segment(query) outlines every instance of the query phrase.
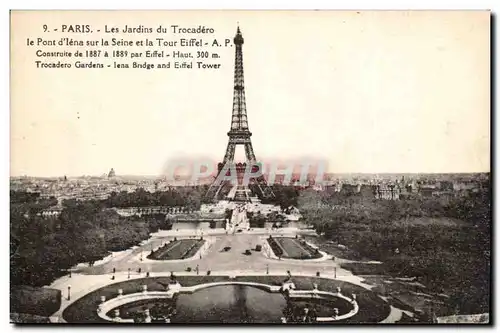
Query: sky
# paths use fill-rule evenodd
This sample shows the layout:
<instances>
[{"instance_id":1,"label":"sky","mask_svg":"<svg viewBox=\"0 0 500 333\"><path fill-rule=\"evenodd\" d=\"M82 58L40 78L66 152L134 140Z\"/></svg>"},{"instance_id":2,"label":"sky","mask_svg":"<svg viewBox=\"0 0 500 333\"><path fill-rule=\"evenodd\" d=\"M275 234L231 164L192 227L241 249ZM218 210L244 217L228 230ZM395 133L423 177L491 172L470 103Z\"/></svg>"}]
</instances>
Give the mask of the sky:
<instances>
[{"instance_id":1,"label":"sky","mask_svg":"<svg viewBox=\"0 0 500 333\"><path fill-rule=\"evenodd\" d=\"M234 47L207 48L211 52L217 52L221 58L207 61L221 64L220 70L206 69L37 69L34 60L51 60L35 57L35 50L54 51L58 48L27 46L26 38L58 39L65 37L84 40L116 37L129 40L161 37L155 33L144 35L104 34L104 25L120 27L141 25L154 28L161 26L212 27L216 33L203 35L163 35L168 40L191 37L222 40L234 37L238 23L244 37L243 56L248 119L254 150L258 160L291 160L307 157L328 161L328 171L336 173L410 173L489 172L490 165L490 17L488 12L432 12L422 11L404 12L364 11L358 12L302 11L118 12L13 12L11 23L11 175L48 176L101 175L113 167L118 175L160 175L166 164L179 157L222 161L227 144L232 112ZM102 32L90 35L43 33L42 25L59 26L63 24L89 24ZM167 48L166 51L197 52L196 48ZM236 155L239 161L244 159L241 148ZM58 50L76 51L76 46ZM138 46L127 51L145 51ZM158 61L142 58L139 62Z\"/></svg>"}]
</instances>

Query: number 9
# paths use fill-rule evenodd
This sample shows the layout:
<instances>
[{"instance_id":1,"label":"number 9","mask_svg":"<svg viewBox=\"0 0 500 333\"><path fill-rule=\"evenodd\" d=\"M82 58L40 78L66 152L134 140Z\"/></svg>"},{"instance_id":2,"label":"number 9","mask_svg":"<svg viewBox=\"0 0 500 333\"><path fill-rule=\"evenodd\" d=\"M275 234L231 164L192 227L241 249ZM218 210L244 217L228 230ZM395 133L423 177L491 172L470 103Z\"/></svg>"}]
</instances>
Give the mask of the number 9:
<instances>
[{"instance_id":1,"label":"number 9","mask_svg":"<svg viewBox=\"0 0 500 333\"><path fill-rule=\"evenodd\" d=\"M48 28L47 25L43 25L44 32L47 32Z\"/></svg>"}]
</instances>

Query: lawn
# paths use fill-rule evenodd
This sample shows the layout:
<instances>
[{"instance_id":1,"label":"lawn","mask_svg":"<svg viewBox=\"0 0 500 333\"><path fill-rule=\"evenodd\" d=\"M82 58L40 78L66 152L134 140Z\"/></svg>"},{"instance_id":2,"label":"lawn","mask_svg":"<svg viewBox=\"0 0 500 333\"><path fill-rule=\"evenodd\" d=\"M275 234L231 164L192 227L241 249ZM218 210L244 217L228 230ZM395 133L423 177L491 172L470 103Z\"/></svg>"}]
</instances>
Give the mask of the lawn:
<instances>
[{"instance_id":1,"label":"lawn","mask_svg":"<svg viewBox=\"0 0 500 333\"><path fill-rule=\"evenodd\" d=\"M202 247L206 240L198 239L182 239L180 240L174 240L155 251L150 254L147 258L155 260L167 260L186 259L191 257Z\"/></svg>"},{"instance_id":2,"label":"lawn","mask_svg":"<svg viewBox=\"0 0 500 333\"><path fill-rule=\"evenodd\" d=\"M340 267L350 271L356 275L385 275L387 272L387 267L383 264L368 263L358 262L350 262L346 263L340 263Z\"/></svg>"},{"instance_id":3,"label":"lawn","mask_svg":"<svg viewBox=\"0 0 500 333\"><path fill-rule=\"evenodd\" d=\"M314 248L309 245L305 242L300 240L300 239L288 237L276 237L267 240L268 242L275 253L275 255L283 258L298 259L309 259L320 258L321 254Z\"/></svg>"},{"instance_id":4,"label":"lawn","mask_svg":"<svg viewBox=\"0 0 500 333\"><path fill-rule=\"evenodd\" d=\"M117 296L117 289L123 289L123 294L133 293L142 290L142 285L146 284L151 291L163 291L171 279L168 277L152 277L115 283L99 289L83 297L76 301L63 311L63 318L70 323L104 323L105 321L98 316L96 311L97 307L100 302L100 297L105 295L107 299ZM298 289L302 289L309 290L313 289L313 284L317 283L320 290L336 292L337 287L341 287L342 293L350 297L354 293L356 294L359 307L359 311L355 316L337 323L372 323L379 322L387 317L390 311L389 305L371 291L350 283L342 281L315 277L292 277ZM285 278L284 276L241 276L231 279L226 276L178 276L177 279L182 286L190 286L204 283L226 281L255 282L273 285L281 284Z\"/></svg>"},{"instance_id":5,"label":"lawn","mask_svg":"<svg viewBox=\"0 0 500 333\"><path fill-rule=\"evenodd\" d=\"M10 313L19 313L35 315L45 317L49 316L60 308L61 304L61 291L56 289L46 288L39 288L27 286L11 286L10 291Z\"/></svg>"},{"instance_id":6,"label":"lawn","mask_svg":"<svg viewBox=\"0 0 500 333\"><path fill-rule=\"evenodd\" d=\"M334 256L334 257L346 259L351 260L357 260L368 261L372 259L364 257L357 252L352 250L345 247L339 247L339 244L333 243L328 239L323 237L313 236L304 236L305 239L317 245L323 251Z\"/></svg>"}]
</instances>

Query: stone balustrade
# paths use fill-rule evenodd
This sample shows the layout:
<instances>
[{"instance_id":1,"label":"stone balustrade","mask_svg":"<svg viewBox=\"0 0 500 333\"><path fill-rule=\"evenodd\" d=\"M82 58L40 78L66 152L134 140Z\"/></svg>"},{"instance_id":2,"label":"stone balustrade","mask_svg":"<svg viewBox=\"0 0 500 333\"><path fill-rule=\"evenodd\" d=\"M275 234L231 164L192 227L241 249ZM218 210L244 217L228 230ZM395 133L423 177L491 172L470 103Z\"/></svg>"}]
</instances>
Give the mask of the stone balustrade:
<instances>
[{"instance_id":1,"label":"stone balustrade","mask_svg":"<svg viewBox=\"0 0 500 333\"><path fill-rule=\"evenodd\" d=\"M311 297L311 296L319 298L327 298L334 297L343 299L352 305L353 309L347 313L342 315L332 314L332 317L318 317L316 321L321 322L336 321L349 318L355 315L359 311L359 307L355 298L352 299L344 295L339 292L335 293L324 291L320 291L316 289L312 291L308 290L294 290L290 291L289 296L291 298Z\"/></svg>"},{"instance_id":2,"label":"stone balustrade","mask_svg":"<svg viewBox=\"0 0 500 333\"><path fill-rule=\"evenodd\" d=\"M114 321L114 319L106 315L108 312L121 306L126 304L143 300L154 299L168 299L173 297L174 292L168 291L147 291L145 292L140 292L129 294L121 295L123 296L113 298L99 305L98 309L98 313L99 317L107 321ZM127 323L134 323L133 319L120 319L119 323L120 322Z\"/></svg>"},{"instance_id":3,"label":"stone balustrade","mask_svg":"<svg viewBox=\"0 0 500 333\"><path fill-rule=\"evenodd\" d=\"M129 294L123 294L123 290L119 289L116 297L106 300L105 296L101 296L101 302L97 310L99 317L107 321L127 323L133 323L133 319L121 319L115 314L115 318L107 317L107 313L114 309L129 303L150 299L171 299L175 294L180 292L185 293L193 293L199 290L215 286L228 285L244 285L251 286L266 290L272 293L282 292L282 286L273 286L265 284L253 282L243 282L228 281L224 282L216 282L201 284L193 286L183 287L178 283L169 285L168 291L148 291L146 284L142 286L141 291ZM355 315L359 310L355 294L352 299L340 293L340 287L337 292L319 291L316 285L314 290L301 290L287 289L289 298L302 298L306 297L321 298L329 298L334 297L343 299L354 307L347 314L337 315L338 311L330 317L318 317L316 321L321 322L336 321L349 318Z\"/></svg>"}]
</instances>

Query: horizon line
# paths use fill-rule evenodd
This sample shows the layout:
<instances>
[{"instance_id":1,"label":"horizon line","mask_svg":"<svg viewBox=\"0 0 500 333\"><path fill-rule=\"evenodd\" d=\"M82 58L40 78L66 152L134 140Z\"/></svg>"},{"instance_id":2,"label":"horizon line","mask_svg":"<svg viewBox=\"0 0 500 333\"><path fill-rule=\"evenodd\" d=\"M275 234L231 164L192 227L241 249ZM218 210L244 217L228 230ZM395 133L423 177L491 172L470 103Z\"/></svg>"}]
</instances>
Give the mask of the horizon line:
<instances>
[{"instance_id":1,"label":"horizon line","mask_svg":"<svg viewBox=\"0 0 500 333\"><path fill-rule=\"evenodd\" d=\"M406 175L404 174L413 175L453 175L476 174L490 174L492 171L465 171L461 172L325 172L325 175ZM25 175L12 175L8 178L64 178L65 176L68 178L94 177L97 178L108 178L107 173L103 173L100 175L91 174L71 175L45 176ZM119 174L114 177L147 177L164 178L166 175L142 174Z\"/></svg>"}]
</instances>

